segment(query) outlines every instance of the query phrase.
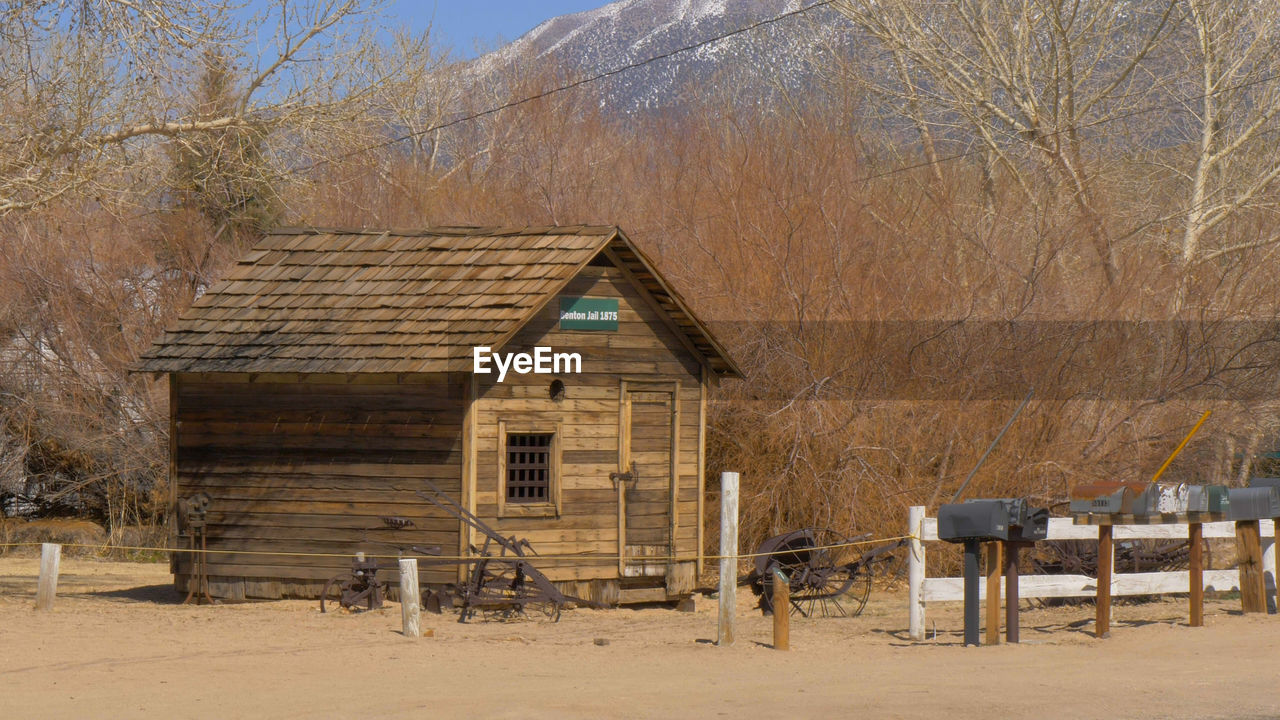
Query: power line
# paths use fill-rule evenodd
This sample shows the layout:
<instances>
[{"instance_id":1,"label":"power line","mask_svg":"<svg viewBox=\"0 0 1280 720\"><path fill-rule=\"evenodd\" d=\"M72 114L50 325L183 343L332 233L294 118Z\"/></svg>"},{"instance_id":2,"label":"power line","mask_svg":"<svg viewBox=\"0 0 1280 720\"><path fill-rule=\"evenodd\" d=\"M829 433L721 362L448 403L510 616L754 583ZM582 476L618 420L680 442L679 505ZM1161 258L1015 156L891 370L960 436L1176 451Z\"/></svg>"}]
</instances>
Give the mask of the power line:
<instances>
[{"instance_id":1,"label":"power line","mask_svg":"<svg viewBox=\"0 0 1280 720\"><path fill-rule=\"evenodd\" d=\"M723 34L715 36L650 57L643 60L627 64L525 97L481 111L459 117L421 130L413 131L379 143L354 150L289 170L282 174L305 172L326 163L339 161L367 152L380 149L433 132L484 117L591 83L699 48L807 13L817 8L829 5L835 0L819 0L810 5L769 18L755 22Z\"/></svg>"},{"instance_id":2,"label":"power line","mask_svg":"<svg viewBox=\"0 0 1280 720\"><path fill-rule=\"evenodd\" d=\"M812 4L769 18L638 61L626 64L490 108L458 117L448 121L301 166L282 172L281 176L309 171L323 164L340 161L357 155L391 146L424 135L491 115L663 60L805 14L818 8L831 5L835 0L819 0ZM1041 138L1052 138L1067 133L1091 128L1257 85L1269 83L1280 79L1280 74L1273 74L1191 97L1172 99L1092 121L1042 133ZM901 166L863 176L853 182L866 182L940 164L975 156L985 152L985 148L976 148L925 161Z\"/></svg>"}]
</instances>

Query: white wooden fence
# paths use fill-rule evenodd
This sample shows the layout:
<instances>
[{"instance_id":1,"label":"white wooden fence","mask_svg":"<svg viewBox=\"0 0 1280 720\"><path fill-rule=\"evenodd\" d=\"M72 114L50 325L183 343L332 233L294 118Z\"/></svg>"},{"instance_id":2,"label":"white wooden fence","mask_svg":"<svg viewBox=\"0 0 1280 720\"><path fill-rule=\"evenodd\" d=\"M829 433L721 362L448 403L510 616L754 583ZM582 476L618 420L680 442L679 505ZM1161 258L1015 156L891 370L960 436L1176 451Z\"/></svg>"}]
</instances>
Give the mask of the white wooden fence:
<instances>
[{"instance_id":1,"label":"white wooden fence","mask_svg":"<svg viewBox=\"0 0 1280 720\"><path fill-rule=\"evenodd\" d=\"M924 640L925 610L928 602L963 601L963 577L929 578L925 576L925 543L938 541L936 518L926 517L923 505L909 508L908 534L912 536L908 561L909 601L909 632L912 639ZM1081 575L1027 575L1019 574L1019 597L1026 598L1096 597L1097 578ZM1113 596L1177 593L1189 592L1189 577L1187 571L1124 573L1115 573L1113 567L1111 592ZM1187 539L1188 525L1114 525L1113 540L1146 539ZM1050 518L1047 540L1098 540L1098 526L1075 525L1070 518ZM1260 522L1268 593L1274 592L1275 546L1275 528L1272 520L1264 520ZM1205 570L1203 576L1204 590L1223 591L1238 589L1238 570ZM1204 538L1235 538L1234 522L1203 523ZM980 582L979 598L985 598L986 582L984 577ZM1002 578L1000 593L1004 591Z\"/></svg>"}]
</instances>

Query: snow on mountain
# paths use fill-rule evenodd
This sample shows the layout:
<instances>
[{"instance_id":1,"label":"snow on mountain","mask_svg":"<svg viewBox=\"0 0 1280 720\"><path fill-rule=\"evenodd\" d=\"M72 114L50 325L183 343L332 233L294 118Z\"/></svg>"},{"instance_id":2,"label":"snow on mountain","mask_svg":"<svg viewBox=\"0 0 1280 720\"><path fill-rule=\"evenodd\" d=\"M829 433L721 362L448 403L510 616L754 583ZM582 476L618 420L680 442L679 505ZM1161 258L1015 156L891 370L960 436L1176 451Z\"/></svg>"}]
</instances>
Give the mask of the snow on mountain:
<instances>
[{"instance_id":1,"label":"snow on mountain","mask_svg":"<svg viewBox=\"0 0 1280 720\"><path fill-rule=\"evenodd\" d=\"M560 67L568 78L580 78L639 63L811 5L815 0L620 0L596 9L552 18L511 43L474 61L467 71L478 79L499 79L512 72L526 74L535 69ZM684 94L730 89L735 97L759 99L781 89L802 89L810 84L818 64L848 45L852 32L841 16L824 6L634 68L594 83L603 107L622 113L677 105Z\"/></svg>"}]
</instances>

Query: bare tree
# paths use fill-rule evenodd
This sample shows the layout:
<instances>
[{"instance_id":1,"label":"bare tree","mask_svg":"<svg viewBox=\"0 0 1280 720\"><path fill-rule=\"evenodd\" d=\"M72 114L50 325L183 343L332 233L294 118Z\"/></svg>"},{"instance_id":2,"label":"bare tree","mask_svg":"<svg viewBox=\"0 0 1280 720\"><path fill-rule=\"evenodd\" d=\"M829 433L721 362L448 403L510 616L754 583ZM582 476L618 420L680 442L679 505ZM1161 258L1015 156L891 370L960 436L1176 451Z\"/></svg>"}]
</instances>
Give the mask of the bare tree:
<instances>
[{"instance_id":1,"label":"bare tree","mask_svg":"<svg viewBox=\"0 0 1280 720\"><path fill-rule=\"evenodd\" d=\"M1192 118L1186 139L1192 151L1182 165L1169 168L1186 183L1187 195L1183 206L1180 259L1187 266L1280 241L1280 232L1269 229L1248 238L1213 237L1214 230L1247 211L1261 209L1273 216L1280 207L1280 200L1271 194L1280 175L1280 158L1275 157L1275 134L1280 128L1280 63L1274 51L1280 40L1280 4L1251 0L1184 0L1191 27L1186 49L1189 97L1184 109Z\"/></svg>"},{"instance_id":2,"label":"bare tree","mask_svg":"<svg viewBox=\"0 0 1280 720\"><path fill-rule=\"evenodd\" d=\"M359 0L272 0L254 18L240 18L228 1L203 4L164 0L136 3L125 0L89 0L71 3L54 0L41 0L0 6L0 27L5 28L0 48L0 214L41 207L57 199L73 196L96 198L116 194L143 179L142 192L154 185L154 177L129 171L161 141L234 129L281 133L284 162L298 162L300 152L314 152L329 144L309 140L340 127L384 78L366 75L362 60L371 45L363 25L373 9ZM217 113L199 113L182 93L191 85L184 79L200 72L209 51L245 68L244 80L226 91L226 101Z\"/></svg>"},{"instance_id":3,"label":"bare tree","mask_svg":"<svg viewBox=\"0 0 1280 720\"><path fill-rule=\"evenodd\" d=\"M881 88L903 101L905 115L920 127L926 151L932 154L929 127L963 142L976 142L1034 205L1042 201L1035 187L1037 170L1057 179L1081 218L1109 281L1116 274L1115 234L1101 206L1096 186L1098 158L1086 145L1087 129L1128 112L1160 86L1145 66L1153 52L1171 31L1176 15L1177 0L1155 3L1102 0L1016 0L1009 2L973 0L939 3L922 0L836 0L832 5L892 54L896 84Z\"/></svg>"}]
</instances>

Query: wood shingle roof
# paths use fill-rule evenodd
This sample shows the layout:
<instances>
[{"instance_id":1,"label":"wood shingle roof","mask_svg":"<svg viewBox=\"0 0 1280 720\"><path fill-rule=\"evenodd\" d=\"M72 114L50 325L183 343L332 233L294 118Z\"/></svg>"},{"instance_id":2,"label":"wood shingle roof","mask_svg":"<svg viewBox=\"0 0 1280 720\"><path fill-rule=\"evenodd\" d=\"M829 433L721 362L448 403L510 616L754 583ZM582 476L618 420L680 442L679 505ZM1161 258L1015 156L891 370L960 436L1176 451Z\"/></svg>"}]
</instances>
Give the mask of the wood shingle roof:
<instances>
[{"instance_id":1,"label":"wood shingle roof","mask_svg":"<svg viewBox=\"0 0 1280 720\"><path fill-rule=\"evenodd\" d=\"M139 370L157 372L415 373L469 370L474 346L499 348L589 262L602 253L626 270L652 297L716 374L741 376L731 359L620 230L610 225L524 228L434 228L423 230L370 230L282 229L266 237L233 267L225 279L211 287L142 357Z\"/></svg>"}]
</instances>

